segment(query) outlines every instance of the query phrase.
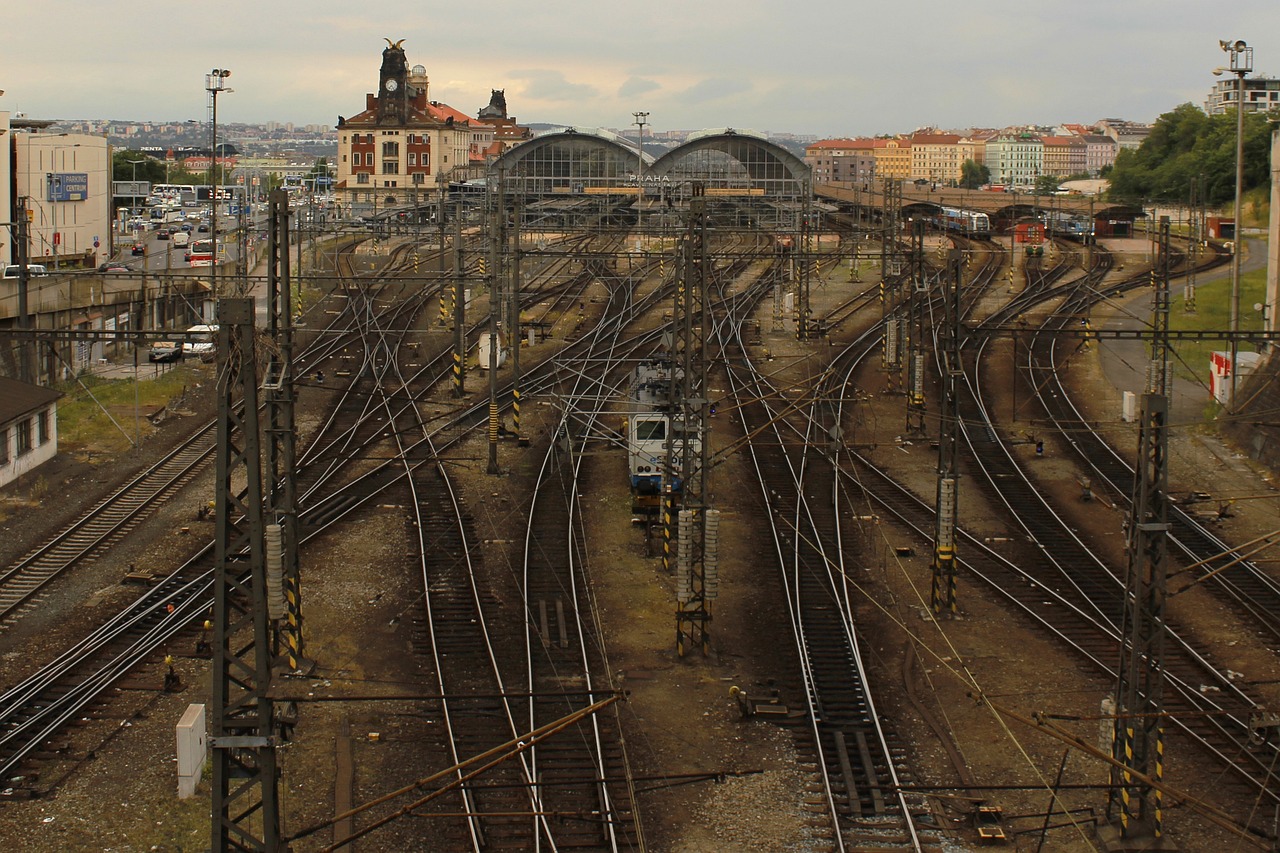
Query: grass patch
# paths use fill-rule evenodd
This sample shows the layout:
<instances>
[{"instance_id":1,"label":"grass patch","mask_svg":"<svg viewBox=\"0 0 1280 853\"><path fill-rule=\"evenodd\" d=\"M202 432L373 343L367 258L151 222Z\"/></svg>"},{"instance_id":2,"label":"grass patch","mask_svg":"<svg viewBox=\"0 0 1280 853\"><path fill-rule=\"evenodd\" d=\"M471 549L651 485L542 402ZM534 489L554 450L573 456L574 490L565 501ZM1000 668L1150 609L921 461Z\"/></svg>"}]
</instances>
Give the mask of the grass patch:
<instances>
[{"instance_id":1,"label":"grass patch","mask_svg":"<svg viewBox=\"0 0 1280 853\"><path fill-rule=\"evenodd\" d=\"M128 379L106 379L91 375L83 377L80 382L63 383L57 388L66 394L58 403L58 437L62 449L109 453L120 452L131 448L136 428L143 441L156 430L144 415L135 418L135 399L140 413L150 413L182 394L185 389L207 380L195 366L178 366L157 376L152 375L152 368L148 364L145 369L140 368L138 382Z\"/></svg>"},{"instance_id":2,"label":"grass patch","mask_svg":"<svg viewBox=\"0 0 1280 853\"><path fill-rule=\"evenodd\" d=\"M1196 287L1196 313L1190 314L1185 311L1184 285L1181 281L1172 283L1173 294L1169 321L1170 329L1176 331L1230 329L1231 295L1230 276L1226 275ZM1201 382L1208 388L1210 373L1210 354L1215 351L1230 351L1230 343L1224 340L1207 340L1203 341L1180 341L1173 344L1174 353L1172 366L1176 376ZM1265 303L1266 269L1242 273L1240 291L1240 329L1253 332L1263 328L1262 313L1253 309L1254 303ZM1266 241L1250 241L1251 252L1266 252ZM1252 344L1244 343L1239 346L1240 352L1254 352L1257 348Z\"/></svg>"}]
</instances>

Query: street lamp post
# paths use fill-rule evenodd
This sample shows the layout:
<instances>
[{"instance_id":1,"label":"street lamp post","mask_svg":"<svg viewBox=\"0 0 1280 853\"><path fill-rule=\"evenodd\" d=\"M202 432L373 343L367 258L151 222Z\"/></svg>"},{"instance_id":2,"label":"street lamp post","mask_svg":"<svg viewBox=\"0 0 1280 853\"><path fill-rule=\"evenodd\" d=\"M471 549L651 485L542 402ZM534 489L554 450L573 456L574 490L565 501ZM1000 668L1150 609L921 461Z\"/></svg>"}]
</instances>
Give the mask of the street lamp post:
<instances>
[{"instance_id":1,"label":"street lamp post","mask_svg":"<svg viewBox=\"0 0 1280 853\"><path fill-rule=\"evenodd\" d=\"M1232 334L1230 344L1231 369L1229 410L1235 412L1238 375L1238 344L1240 297L1240 260L1243 230L1242 225L1242 204L1245 76L1252 71L1253 50L1242 40L1220 40L1221 49L1230 55L1229 71L1237 75L1236 100L1237 115L1236 166L1234 200L1234 235L1231 268L1231 284L1229 328ZM1221 74L1224 69L1215 69L1215 74Z\"/></svg>"},{"instance_id":2,"label":"street lamp post","mask_svg":"<svg viewBox=\"0 0 1280 853\"><path fill-rule=\"evenodd\" d=\"M636 208L637 212L637 242L639 242L639 236L641 221L641 207L644 196L643 130L650 112L639 111L632 114L635 119L634 123L639 127L638 151L637 194Z\"/></svg>"},{"instance_id":3,"label":"street lamp post","mask_svg":"<svg viewBox=\"0 0 1280 853\"><path fill-rule=\"evenodd\" d=\"M134 189L136 193L136 166L147 161L148 157L136 160L129 160L123 161L132 166L131 183L135 184ZM131 196L131 198L135 203L139 196ZM122 228L121 232L122 234L128 229Z\"/></svg>"},{"instance_id":4,"label":"street lamp post","mask_svg":"<svg viewBox=\"0 0 1280 853\"><path fill-rule=\"evenodd\" d=\"M217 170L217 98L220 93L235 91L225 87L224 80L232 74L229 70L214 68L206 77L206 88L212 99L211 126L210 197L211 201L210 232L212 250L211 273L211 286L215 299L219 296L217 274L219 258L218 253L218 199Z\"/></svg>"}]
</instances>

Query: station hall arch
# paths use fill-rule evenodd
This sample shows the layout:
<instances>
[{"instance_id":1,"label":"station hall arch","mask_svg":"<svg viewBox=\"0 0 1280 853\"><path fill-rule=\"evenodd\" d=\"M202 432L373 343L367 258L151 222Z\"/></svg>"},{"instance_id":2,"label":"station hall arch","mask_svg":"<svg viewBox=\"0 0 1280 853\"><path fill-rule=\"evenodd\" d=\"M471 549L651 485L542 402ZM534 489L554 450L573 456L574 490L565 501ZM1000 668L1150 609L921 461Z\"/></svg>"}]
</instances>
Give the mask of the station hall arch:
<instances>
[{"instance_id":1,"label":"station hall arch","mask_svg":"<svg viewBox=\"0 0 1280 853\"><path fill-rule=\"evenodd\" d=\"M812 203L810 168L796 155L756 134L728 129L704 131L653 161L635 147L608 131L568 129L540 136L506 152L489 167L487 181L491 191L500 184L502 194L519 196L525 224L616 225L643 222L645 228L670 227L696 190L708 197L715 217L717 208L739 224L768 228L794 228Z\"/></svg>"}]
</instances>

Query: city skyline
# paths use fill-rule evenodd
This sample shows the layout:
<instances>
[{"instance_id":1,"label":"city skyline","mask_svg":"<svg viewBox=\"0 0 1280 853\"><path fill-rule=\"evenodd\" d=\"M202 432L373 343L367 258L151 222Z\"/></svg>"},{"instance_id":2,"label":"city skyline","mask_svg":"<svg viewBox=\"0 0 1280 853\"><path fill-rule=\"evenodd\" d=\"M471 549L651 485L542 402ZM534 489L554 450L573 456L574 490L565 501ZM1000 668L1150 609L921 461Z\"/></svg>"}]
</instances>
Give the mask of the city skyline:
<instances>
[{"instance_id":1,"label":"city skyline","mask_svg":"<svg viewBox=\"0 0 1280 853\"><path fill-rule=\"evenodd\" d=\"M696 15L668 0L635 9L572 0L536 7L504 9L499 19L443 8L428 13L400 0L383 4L375 24L328 0L278 7L227 0L208 14L187 8L124 18L81 0L55 0L51 7L13 9L0 84L0 109L35 118L165 122L208 119L204 76L215 66L233 71L219 100L219 122L335 125L338 116L357 113L376 84L384 38L403 39L409 63L427 68L432 97L471 115L488 102L491 89L505 89L511 112L523 122L626 128L635 110L650 112L650 130L728 127L829 137L907 132L920 127L984 127L1090 121L1109 116L1147 122L1185 102L1202 105L1216 79L1211 70L1227 63L1217 39L1242 39L1255 49L1255 75L1280 74L1280 8L1249 0L1218 10L1190 0L1105 4L1091 0L1056 7L1000 2L977 8L928 0L903 9L821 1L794 12L776 3L711 1L698 4ZM62 28L53 50L47 33L50 17L94 22L93 26Z\"/></svg>"}]
</instances>

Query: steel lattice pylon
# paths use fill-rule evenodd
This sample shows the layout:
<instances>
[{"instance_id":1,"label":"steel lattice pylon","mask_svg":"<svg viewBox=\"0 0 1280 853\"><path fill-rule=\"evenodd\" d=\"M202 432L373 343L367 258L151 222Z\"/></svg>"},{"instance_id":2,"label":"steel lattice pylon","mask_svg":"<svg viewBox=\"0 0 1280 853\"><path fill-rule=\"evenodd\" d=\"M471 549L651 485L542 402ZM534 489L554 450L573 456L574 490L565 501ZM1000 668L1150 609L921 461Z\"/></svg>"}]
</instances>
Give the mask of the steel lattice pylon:
<instances>
[{"instance_id":1,"label":"steel lattice pylon","mask_svg":"<svg viewBox=\"0 0 1280 853\"><path fill-rule=\"evenodd\" d=\"M1168 218L1162 219L1162 259L1157 265L1152 362L1148 389L1142 398L1137 465L1127 541L1128 561L1121 651L1116 688L1112 756L1120 766L1112 768L1108 816L1116 820L1121 838L1161 837L1163 820L1160 790L1156 786L1163 778L1163 702L1166 582L1166 558L1169 527L1167 489L1168 399L1167 395L1169 299Z\"/></svg>"},{"instance_id":2,"label":"steel lattice pylon","mask_svg":"<svg viewBox=\"0 0 1280 853\"><path fill-rule=\"evenodd\" d=\"M705 335L710 265L707 249L707 209L699 187L695 185L684 238L682 271L673 317L672 380L670 384L670 427L667 432L667 467L663 508L665 543L675 540L676 634L678 654L683 655L688 645L700 646L705 654L709 650L710 638L711 602L718 596L718 512L706 505L709 441L705 341L698 336L700 328ZM675 513L676 491L673 487L676 477L680 478L678 518Z\"/></svg>"},{"instance_id":3,"label":"steel lattice pylon","mask_svg":"<svg viewBox=\"0 0 1280 853\"><path fill-rule=\"evenodd\" d=\"M213 753L212 821L211 850L276 851L281 845L275 719L268 693L271 678L272 652L266 598L264 515L254 329L253 299L223 299L218 302L218 413L214 598L214 641L210 746Z\"/></svg>"}]
</instances>

